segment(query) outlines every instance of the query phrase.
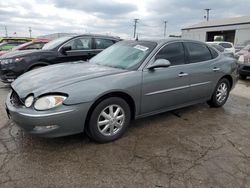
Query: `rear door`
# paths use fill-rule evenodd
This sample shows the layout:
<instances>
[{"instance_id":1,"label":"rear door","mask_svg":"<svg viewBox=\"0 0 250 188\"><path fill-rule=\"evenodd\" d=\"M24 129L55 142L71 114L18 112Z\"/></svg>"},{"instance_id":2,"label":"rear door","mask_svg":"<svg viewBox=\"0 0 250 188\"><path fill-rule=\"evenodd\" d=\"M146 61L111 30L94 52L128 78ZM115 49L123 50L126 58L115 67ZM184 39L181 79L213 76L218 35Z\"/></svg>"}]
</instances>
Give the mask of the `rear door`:
<instances>
[{"instance_id":1,"label":"rear door","mask_svg":"<svg viewBox=\"0 0 250 188\"><path fill-rule=\"evenodd\" d=\"M216 54L212 54L211 51L208 46L202 43L196 42L184 42L184 45L187 51L188 61L189 65L190 89L191 90L190 99L192 101L198 100L206 98L209 98L213 92L214 86L214 84L220 75L220 65L216 62L218 61L215 56L216 56L217 51L212 51Z\"/></svg>"}]
</instances>

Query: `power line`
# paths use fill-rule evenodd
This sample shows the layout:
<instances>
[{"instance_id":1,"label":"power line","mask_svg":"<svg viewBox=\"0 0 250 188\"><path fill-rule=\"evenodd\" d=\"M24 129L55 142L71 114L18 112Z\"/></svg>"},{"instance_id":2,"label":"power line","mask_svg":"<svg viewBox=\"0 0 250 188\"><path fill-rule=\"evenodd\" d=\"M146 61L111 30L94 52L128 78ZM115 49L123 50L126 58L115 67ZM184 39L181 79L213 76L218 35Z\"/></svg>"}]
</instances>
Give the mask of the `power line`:
<instances>
[{"instance_id":1,"label":"power line","mask_svg":"<svg viewBox=\"0 0 250 188\"><path fill-rule=\"evenodd\" d=\"M136 37L136 33L137 25L139 19L134 19L134 39Z\"/></svg>"}]
</instances>

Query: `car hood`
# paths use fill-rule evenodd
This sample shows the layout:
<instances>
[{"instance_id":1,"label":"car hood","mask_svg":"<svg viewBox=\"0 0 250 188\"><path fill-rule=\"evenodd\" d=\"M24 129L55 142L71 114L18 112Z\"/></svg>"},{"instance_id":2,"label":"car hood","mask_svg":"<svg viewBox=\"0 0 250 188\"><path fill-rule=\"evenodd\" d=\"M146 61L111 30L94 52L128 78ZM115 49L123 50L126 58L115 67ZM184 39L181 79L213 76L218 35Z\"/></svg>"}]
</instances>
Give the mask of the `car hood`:
<instances>
[{"instance_id":1,"label":"car hood","mask_svg":"<svg viewBox=\"0 0 250 188\"><path fill-rule=\"evenodd\" d=\"M9 52L5 54L0 57L1 59L14 58L19 57L32 56L30 55L34 56L39 53L39 54L44 52L44 53L49 51L41 50L17 50L15 51L9 51Z\"/></svg>"},{"instance_id":2,"label":"car hood","mask_svg":"<svg viewBox=\"0 0 250 188\"><path fill-rule=\"evenodd\" d=\"M24 99L28 95L32 93L36 97L46 93L56 92L60 88L78 82L96 78L99 77L104 76L126 72L127 70L120 69L104 66L98 65L93 63L78 61L79 62L65 63L59 64L41 68L28 72L21 76L12 83L11 87L16 91L20 98Z\"/></svg>"}]
</instances>

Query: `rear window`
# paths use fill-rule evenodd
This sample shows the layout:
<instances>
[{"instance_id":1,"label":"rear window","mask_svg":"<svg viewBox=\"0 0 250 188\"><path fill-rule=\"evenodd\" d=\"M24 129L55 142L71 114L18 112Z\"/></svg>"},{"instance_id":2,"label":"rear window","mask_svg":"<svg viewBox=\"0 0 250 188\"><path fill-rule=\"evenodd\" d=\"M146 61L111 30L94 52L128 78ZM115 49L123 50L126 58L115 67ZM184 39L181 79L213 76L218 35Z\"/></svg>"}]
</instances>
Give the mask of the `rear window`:
<instances>
[{"instance_id":1,"label":"rear window","mask_svg":"<svg viewBox=\"0 0 250 188\"><path fill-rule=\"evenodd\" d=\"M225 48L232 48L232 45L229 43L219 43L219 45Z\"/></svg>"},{"instance_id":2,"label":"rear window","mask_svg":"<svg viewBox=\"0 0 250 188\"><path fill-rule=\"evenodd\" d=\"M212 48L210 46L209 49L211 53L213 58L219 57L218 56L219 54ZM224 50L224 49L223 48L223 50Z\"/></svg>"},{"instance_id":3,"label":"rear window","mask_svg":"<svg viewBox=\"0 0 250 188\"><path fill-rule=\"evenodd\" d=\"M186 42L184 43L188 51L189 55L189 63L195 63L200 62L207 61L212 59L212 56L209 49L208 48L205 44L196 43L192 42Z\"/></svg>"}]
</instances>

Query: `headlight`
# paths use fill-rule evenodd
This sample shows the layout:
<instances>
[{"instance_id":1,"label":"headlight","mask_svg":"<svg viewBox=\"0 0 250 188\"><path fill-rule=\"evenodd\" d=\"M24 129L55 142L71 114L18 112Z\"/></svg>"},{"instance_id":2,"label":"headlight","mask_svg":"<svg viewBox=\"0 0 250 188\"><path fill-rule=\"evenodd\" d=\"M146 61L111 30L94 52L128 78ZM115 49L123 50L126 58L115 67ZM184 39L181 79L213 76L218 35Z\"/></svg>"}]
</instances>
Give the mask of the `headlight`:
<instances>
[{"instance_id":1,"label":"headlight","mask_svg":"<svg viewBox=\"0 0 250 188\"><path fill-rule=\"evenodd\" d=\"M67 97L58 95L47 95L49 96L45 96L40 98L35 102L34 107L37 110L47 110L58 106L62 104L63 102Z\"/></svg>"},{"instance_id":2,"label":"headlight","mask_svg":"<svg viewBox=\"0 0 250 188\"><path fill-rule=\"evenodd\" d=\"M25 105L27 108L31 107L34 101L34 97L32 96L28 96L30 97L27 97L25 101Z\"/></svg>"},{"instance_id":3,"label":"headlight","mask_svg":"<svg viewBox=\"0 0 250 188\"><path fill-rule=\"evenodd\" d=\"M17 63L23 60L23 58L22 57L18 57L18 58L7 59L3 59L0 61L2 65L10 64L11 63Z\"/></svg>"}]
</instances>

